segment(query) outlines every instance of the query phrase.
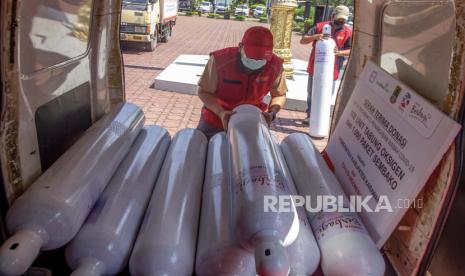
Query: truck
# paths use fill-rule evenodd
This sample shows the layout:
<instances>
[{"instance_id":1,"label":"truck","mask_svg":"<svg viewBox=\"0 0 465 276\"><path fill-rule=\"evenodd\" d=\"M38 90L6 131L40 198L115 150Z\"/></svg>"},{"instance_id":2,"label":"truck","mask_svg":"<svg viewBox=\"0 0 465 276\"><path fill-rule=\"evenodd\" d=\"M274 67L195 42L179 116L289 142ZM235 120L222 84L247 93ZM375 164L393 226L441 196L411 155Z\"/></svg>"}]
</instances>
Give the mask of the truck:
<instances>
[{"instance_id":1,"label":"truck","mask_svg":"<svg viewBox=\"0 0 465 276\"><path fill-rule=\"evenodd\" d=\"M137 44L142 45L145 50L150 51L154 51L158 42L167 42L172 34L173 28L176 24L176 20L178 7L178 0L123 0L122 5L120 31L120 40L124 43L129 42L133 44Z\"/></svg>"},{"instance_id":2,"label":"truck","mask_svg":"<svg viewBox=\"0 0 465 276\"><path fill-rule=\"evenodd\" d=\"M5 217L9 206L82 136L84 132L119 104L126 101L123 62L120 46L120 22L146 27L152 23L144 17L160 7L158 2L140 1L140 10L122 9L121 1L95 0L35 1L2 0L0 12L0 115L0 244L9 236L5 227ZM344 123L341 118L365 64L372 61L401 81L417 91L423 91L423 96L440 109L445 114L463 126L465 122L465 0L439 1L373 0L355 2L352 51L342 80L332 118L331 128ZM430 177L420 195L423 200L423 208L411 208L381 250L386 257L387 275L465 275L465 261L463 251L465 244L465 162L465 137L462 131L456 139ZM33 266L46 269L56 275L69 275L69 269L65 263L63 250L43 251ZM160 19L145 34L125 33L140 36L133 41L149 43L150 34L155 38L161 37L167 25L172 27L175 18L160 31ZM138 18L138 24L126 18L125 12L132 13L131 17Z\"/></svg>"}]
</instances>

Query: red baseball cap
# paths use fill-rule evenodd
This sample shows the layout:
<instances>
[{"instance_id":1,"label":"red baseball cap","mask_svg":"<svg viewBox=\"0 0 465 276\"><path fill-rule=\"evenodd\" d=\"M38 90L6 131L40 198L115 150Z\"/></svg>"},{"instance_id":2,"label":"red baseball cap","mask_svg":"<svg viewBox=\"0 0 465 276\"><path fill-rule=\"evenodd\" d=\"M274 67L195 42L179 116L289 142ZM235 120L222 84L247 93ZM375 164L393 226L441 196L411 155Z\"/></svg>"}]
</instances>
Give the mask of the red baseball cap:
<instances>
[{"instance_id":1,"label":"red baseball cap","mask_svg":"<svg viewBox=\"0 0 465 276\"><path fill-rule=\"evenodd\" d=\"M273 36L270 30L267 28L259 26L255 26L246 30L243 36L242 41L244 48L245 53L248 58L260 60L263 59L270 60L273 52Z\"/></svg>"}]
</instances>

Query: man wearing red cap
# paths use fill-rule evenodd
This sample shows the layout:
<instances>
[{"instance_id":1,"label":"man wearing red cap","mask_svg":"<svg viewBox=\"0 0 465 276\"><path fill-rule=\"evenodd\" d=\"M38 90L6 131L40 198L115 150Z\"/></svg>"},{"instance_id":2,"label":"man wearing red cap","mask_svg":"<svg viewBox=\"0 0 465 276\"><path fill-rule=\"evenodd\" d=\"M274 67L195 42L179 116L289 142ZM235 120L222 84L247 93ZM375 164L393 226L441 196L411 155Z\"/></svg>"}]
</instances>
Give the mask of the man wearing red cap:
<instances>
[{"instance_id":1,"label":"man wearing red cap","mask_svg":"<svg viewBox=\"0 0 465 276\"><path fill-rule=\"evenodd\" d=\"M348 19L350 13L349 8L343 5L340 5L335 8L332 16L334 20L330 21L320 22L310 29L308 33L302 37L300 44L306 44L313 43L312 49L307 70L309 75L307 89L307 118L302 122L305 124L309 124L309 120L311 105L313 78L315 54L316 41L324 39L326 37L322 34L323 28L327 24L331 26L331 36L335 41L337 46L334 52L336 56L333 75L333 80L335 81L341 78L343 73L343 65L345 58L349 56L350 54L352 43L352 29L346 24L345 24ZM333 88L334 90L334 83Z\"/></svg>"},{"instance_id":2,"label":"man wearing red cap","mask_svg":"<svg viewBox=\"0 0 465 276\"><path fill-rule=\"evenodd\" d=\"M282 66L282 60L272 52L273 46L273 37L269 29L257 26L249 28L244 34L242 41L238 47L232 47L219 50L212 53L204 71L198 83L199 87L198 94L204 105L199 123L197 128L210 137L227 128L228 122L234 108L242 104L252 104L261 109L269 125L286 101L287 88ZM271 93L271 100L269 104L263 103L264 95Z\"/></svg>"}]
</instances>

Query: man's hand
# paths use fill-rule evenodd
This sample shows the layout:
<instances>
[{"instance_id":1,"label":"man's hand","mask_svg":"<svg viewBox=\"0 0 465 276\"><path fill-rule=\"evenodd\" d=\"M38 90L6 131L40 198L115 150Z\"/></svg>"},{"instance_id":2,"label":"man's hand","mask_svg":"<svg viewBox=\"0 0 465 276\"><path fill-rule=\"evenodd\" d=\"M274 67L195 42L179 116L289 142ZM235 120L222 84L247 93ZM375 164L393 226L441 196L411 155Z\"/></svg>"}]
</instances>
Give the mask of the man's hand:
<instances>
[{"instance_id":1,"label":"man's hand","mask_svg":"<svg viewBox=\"0 0 465 276\"><path fill-rule=\"evenodd\" d=\"M335 46L334 52L335 56L344 56L344 52L340 50L336 47Z\"/></svg>"},{"instance_id":2,"label":"man's hand","mask_svg":"<svg viewBox=\"0 0 465 276\"><path fill-rule=\"evenodd\" d=\"M350 49L346 50L340 50L336 47L335 46L334 52L335 56L339 56L348 57L350 54Z\"/></svg>"},{"instance_id":3,"label":"man's hand","mask_svg":"<svg viewBox=\"0 0 465 276\"><path fill-rule=\"evenodd\" d=\"M273 114L269 112L262 112L263 117L264 116L266 123L267 121L268 126L270 126L272 121L273 121Z\"/></svg>"},{"instance_id":4,"label":"man's hand","mask_svg":"<svg viewBox=\"0 0 465 276\"><path fill-rule=\"evenodd\" d=\"M322 40L326 38L322 35L324 34L315 34L313 35L309 35L311 36L305 35L303 36L300 41L300 44L308 44L316 40Z\"/></svg>"},{"instance_id":5,"label":"man's hand","mask_svg":"<svg viewBox=\"0 0 465 276\"><path fill-rule=\"evenodd\" d=\"M226 131L227 129L230 118L234 113L235 115L235 111L230 111L224 110L219 113L219 116L222 122L224 130Z\"/></svg>"},{"instance_id":6,"label":"man's hand","mask_svg":"<svg viewBox=\"0 0 465 276\"><path fill-rule=\"evenodd\" d=\"M319 41L317 40L324 40L330 38L328 37L327 37L322 34L316 34L314 35L315 39L315 40Z\"/></svg>"}]
</instances>

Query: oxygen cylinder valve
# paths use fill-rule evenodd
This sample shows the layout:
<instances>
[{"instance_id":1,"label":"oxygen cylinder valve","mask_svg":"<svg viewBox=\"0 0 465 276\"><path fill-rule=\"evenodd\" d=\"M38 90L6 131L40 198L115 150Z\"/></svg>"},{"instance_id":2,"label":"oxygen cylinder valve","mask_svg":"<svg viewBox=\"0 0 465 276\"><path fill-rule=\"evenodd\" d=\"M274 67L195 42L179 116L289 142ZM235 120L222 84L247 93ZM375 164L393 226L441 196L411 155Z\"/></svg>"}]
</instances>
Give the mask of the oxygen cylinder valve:
<instances>
[{"instance_id":1,"label":"oxygen cylinder valve","mask_svg":"<svg viewBox=\"0 0 465 276\"><path fill-rule=\"evenodd\" d=\"M326 36L331 36L331 26L329 24L325 24L323 27L322 32L323 35Z\"/></svg>"},{"instance_id":2,"label":"oxygen cylinder valve","mask_svg":"<svg viewBox=\"0 0 465 276\"><path fill-rule=\"evenodd\" d=\"M264 240L258 244L255 250L256 271L259 276L284 276L289 274L290 268L290 264L286 249L278 240Z\"/></svg>"}]
</instances>

